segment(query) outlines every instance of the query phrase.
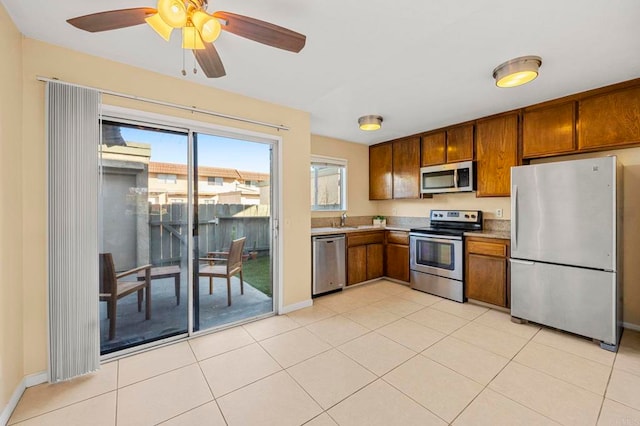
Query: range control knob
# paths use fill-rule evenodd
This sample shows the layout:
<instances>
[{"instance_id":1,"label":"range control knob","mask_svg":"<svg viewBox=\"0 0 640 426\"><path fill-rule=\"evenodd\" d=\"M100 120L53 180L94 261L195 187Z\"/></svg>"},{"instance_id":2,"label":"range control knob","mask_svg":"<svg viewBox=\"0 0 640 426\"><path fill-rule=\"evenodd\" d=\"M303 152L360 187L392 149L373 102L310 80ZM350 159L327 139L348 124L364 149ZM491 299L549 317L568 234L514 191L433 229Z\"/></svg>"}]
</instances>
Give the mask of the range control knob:
<instances>
[{"instance_id":1,"label":"range control knob","mask_svg":"<svg viewBox=\"0 0 640 426\"><path fill-rule=\"evenodd\" d=\"M467 214L465 214L465 218L469 219L467 218L471 217Z\"/></svg>"},{"instance_id":2,"label":"range control knob","mask_svg":"<svg viewBox=\"0 0 640 426\"><path fill-rule=\"evenodd\" d=\"M472 214L471 217L472 219L476 219L476 215L474 214Z\"/></svg>"}]
</instances>

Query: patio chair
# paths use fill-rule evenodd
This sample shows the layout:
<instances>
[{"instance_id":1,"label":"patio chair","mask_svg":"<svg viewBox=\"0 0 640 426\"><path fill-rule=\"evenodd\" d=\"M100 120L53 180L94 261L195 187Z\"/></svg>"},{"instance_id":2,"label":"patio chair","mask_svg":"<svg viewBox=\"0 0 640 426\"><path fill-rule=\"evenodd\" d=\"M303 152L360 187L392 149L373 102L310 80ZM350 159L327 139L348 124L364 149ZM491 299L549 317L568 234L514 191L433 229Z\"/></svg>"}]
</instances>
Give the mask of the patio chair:
<instances>
[{"instance_id":1,"label":"patio chair","mask_svg":"<svg viewBox=\"0 0 640 426\"><path fill-rule=\"evenodd\" d=\"M201 261L206 261L207 263L200 266L199 275L209 277L209 284L210 294L213 294L213 278L226 278L227 282L227 290L228 306L231 306L231 285L230 278L239 273L241 294L244 294L242 265L243 267L243 255L242 255L246 237L231 241L232 242L228 252L214 252L208 253L208 257L198 259ZM223 262L226 264L218 264L218 262Z\"/></svg>"},{"instance_id":2,"label":"patio chair","mask_svg":"<svg viewBox=\"0 0 640 426\"><path fill-rule=\"evenodd\" d=\"M117 301L122 298L135 292L138 294L138 312L140 312L143 298L143 289L146 293L145 318L146 320L150 319L151 315L150 274L151 266L150 264L126 271L120 273L116 273L112 255L111 253L100 253L99 300L107 302L107 316L110 320L109 325L109 340L115 339L117 307ZM145 277L143 281L118 281L122 278L131 275L136 275L141 271L145 271Z\"/></svg>"}]
</instances>

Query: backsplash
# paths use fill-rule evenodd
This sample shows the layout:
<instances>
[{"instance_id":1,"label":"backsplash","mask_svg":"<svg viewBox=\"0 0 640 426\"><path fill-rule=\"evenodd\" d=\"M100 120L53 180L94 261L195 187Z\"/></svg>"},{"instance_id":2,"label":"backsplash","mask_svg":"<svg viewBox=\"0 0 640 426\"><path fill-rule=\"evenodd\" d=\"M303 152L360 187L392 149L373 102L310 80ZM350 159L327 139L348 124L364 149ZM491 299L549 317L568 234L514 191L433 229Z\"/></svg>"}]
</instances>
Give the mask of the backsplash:
<instances>
[{"instance_id":1,"label":"backsplash","mask_svg":"<svg viewBox=\"0 0 640 426\"><path fill-rule=\"evenodd\" d=\"M404 228L413 228L429 226L429 219L421 217L390 216L386 218L387 222L387 226L392 226ZM483 229L491 231L510 232L510 220L496 219L484 219ZM335 227L340 225L340 216L333 217L311 218L311 228L330 227ZM372 225L374 216L347 216L345 226L353 226Z\"/></svg>"}]
</instances>

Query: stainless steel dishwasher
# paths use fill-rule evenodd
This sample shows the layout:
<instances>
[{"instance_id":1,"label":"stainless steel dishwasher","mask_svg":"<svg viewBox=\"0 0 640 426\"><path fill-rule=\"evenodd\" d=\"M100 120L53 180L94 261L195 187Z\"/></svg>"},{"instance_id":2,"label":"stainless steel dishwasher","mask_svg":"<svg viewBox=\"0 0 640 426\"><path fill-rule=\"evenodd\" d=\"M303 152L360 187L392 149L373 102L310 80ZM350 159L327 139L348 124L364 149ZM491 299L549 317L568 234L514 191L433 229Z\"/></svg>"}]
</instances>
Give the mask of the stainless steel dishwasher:
<instances>
[{"instance_id":1,"label":"stainless steel dishwasher","mask_svg":"<svg viewBox=\"0 0 640 426\"><path fill-rule=\"evenodd\" d=\"M312 294L314 296L344 288L346 282L345 251L345 234L334 235L318 236L312 237Z\"/></svg>"}]
</instances>

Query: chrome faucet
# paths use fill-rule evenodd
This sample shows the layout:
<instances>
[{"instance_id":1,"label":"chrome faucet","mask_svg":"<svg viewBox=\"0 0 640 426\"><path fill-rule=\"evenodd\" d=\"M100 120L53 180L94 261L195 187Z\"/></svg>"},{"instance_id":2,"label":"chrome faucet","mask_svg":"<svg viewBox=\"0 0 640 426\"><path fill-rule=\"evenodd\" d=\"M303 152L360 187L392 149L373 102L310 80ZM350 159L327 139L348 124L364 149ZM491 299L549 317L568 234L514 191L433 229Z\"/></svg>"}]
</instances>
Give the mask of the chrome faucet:
<instances>
[{"instance_id":1,"label":"chrome faucet","mask_svg":"<svg viewBox=\"0 0 640 426\"><path fill-rule=\"evenodd\" d=\"M345 226L347 215L345 211L341 216L340 226L343 227Z\"/></svg>"}]
</instances>

